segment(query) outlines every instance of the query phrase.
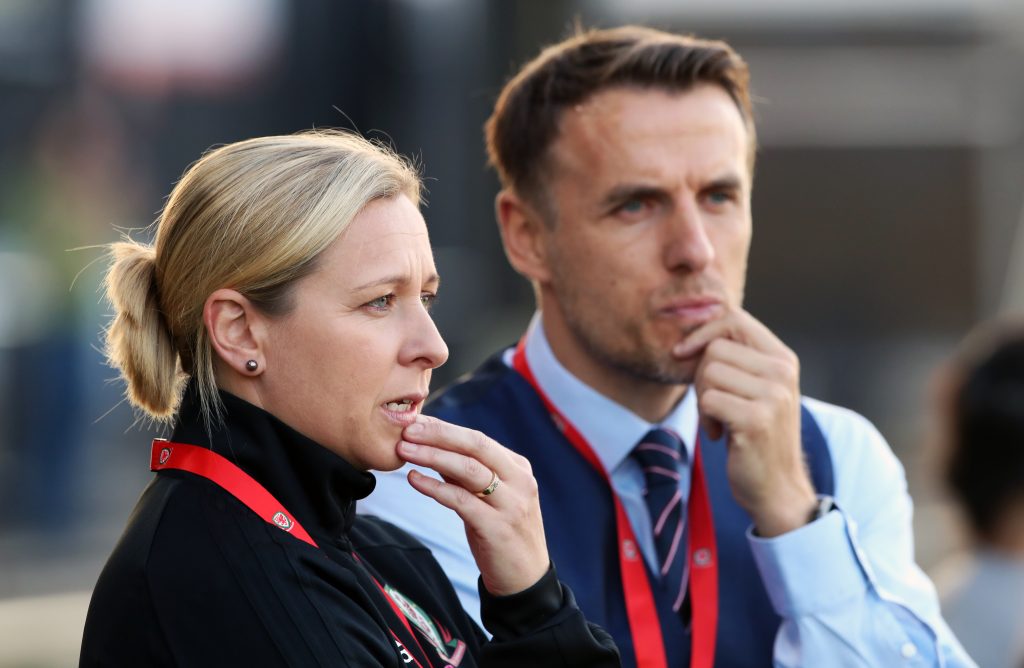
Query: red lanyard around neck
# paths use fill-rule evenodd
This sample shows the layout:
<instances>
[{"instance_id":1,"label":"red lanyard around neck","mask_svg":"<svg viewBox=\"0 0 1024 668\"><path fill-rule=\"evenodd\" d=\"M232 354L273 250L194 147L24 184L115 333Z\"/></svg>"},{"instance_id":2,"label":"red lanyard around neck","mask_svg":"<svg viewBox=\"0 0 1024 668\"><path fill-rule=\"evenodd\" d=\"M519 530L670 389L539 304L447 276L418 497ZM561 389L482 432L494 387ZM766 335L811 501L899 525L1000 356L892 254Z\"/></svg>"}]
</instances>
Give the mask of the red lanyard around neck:
<instances>
[{"instance_id":1,"label":"red lanyard around neck","mask_svg":"<svg viewBox=\"0 0 1024 668\"><path fill-rule=\"evenodd\" d=\"M176 469L190 472L215 482L267 522L272 524L314 547L319 547L306 531L273 495L244 471L222 456L206 448L193 445L172 442L162 439L154 439L151 452L151 470Z\"/></svg>"},{"instance_id":2,"label":"red lanyard around neck","mask_svg":"<svg viewBox=\"0 0 1024 668\"><path fill-rule=\"evenodd\" d=\"M531 385L545 404L555 424L583 458L602 475L611 490L615 504L620 570L628 620L638 668L667 668L662 632L651 587L633 530L621 500L616 494L610 478L593 449L583 436L562 414L542 390L531 370L526 357L524 337L518 344L513 357L513 366ZM718 614L717 552L711 511L698 441L696 445L688 510L689 540L687 555L690 565L689 583L692 605L691 668L713 668Z\"/></svg>"},{"instance_id":3,"label":"red lanyard around neck","mask_svg":"<svg viewBox=\"0 0 1024 668\"><path fill-rule=\"evenodd\" d=\"M309 534L272 494L239 467L222 456L206 448L193 445L172 442L164 439L154 439L151 452L151 470L175 469L187 471L212 481L229 493L267 522L314 547L319 547ZM422 655L426 656L407 617L377 579L367 571L371 578L405 627ZM396 642L405 651L406 647L391 627L387 628ZM424 668L422 663L408 652L409 659L420 668ZM354 555L357 561L361 562L358 555Z\"/></svg>"}]
</instances>

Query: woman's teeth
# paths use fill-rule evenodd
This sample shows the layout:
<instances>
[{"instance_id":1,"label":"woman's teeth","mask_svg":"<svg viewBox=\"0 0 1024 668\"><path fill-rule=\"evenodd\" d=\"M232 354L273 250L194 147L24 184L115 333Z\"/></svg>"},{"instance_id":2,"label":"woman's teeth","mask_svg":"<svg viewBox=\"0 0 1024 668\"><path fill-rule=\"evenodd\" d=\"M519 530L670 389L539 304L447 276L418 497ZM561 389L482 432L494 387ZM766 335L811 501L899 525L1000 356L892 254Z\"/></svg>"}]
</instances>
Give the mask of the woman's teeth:
<instances>
[{"instance_id":1,"label":"woman's teeth","mask_svg":"<svg viewBox=\"0 0 1024 668\"><path fill-rule=\"evenodd\" d=\"M389 402L385 404L386 408L391 411L398 412L404 412L408 411L412 409L412 404L411 400L403 400L398 402Z\"/></svg>"}]
</instances>

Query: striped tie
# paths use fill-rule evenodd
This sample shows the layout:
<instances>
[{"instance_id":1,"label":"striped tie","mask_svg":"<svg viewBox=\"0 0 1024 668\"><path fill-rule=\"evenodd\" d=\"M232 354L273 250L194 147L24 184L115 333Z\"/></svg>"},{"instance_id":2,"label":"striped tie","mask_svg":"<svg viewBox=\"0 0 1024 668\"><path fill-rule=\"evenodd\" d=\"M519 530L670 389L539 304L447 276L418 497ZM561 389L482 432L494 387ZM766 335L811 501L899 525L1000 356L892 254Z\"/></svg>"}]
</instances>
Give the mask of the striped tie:
<instances>
[{"instance_id":1,"label":"striped tie","mask_svg":"<svg viewBox=\"0 0 1024 668\"><path fill-rule=\"evenodd\" d=\"M681 495L679 466L682 461L684 451L679 436L668 430L659 428L649 431L632 452L632 456L640 465L644 474L646 486L644 494L651 522L659 565L656 575L660 578L661 584L673 597L673 609L678 612L683 603L686 587L687 568L686 543L684 535L684 502Z\"/></svg>"}]
</instances>

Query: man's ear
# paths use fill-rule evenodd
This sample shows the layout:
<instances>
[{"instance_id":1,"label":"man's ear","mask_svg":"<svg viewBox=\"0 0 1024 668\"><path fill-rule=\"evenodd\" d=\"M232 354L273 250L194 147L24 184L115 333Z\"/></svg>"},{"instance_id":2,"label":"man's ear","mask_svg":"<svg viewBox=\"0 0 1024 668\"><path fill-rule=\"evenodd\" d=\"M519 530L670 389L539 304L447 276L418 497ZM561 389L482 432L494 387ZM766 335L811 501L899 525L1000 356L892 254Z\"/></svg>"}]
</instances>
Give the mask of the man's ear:
<instances>
[{"instance_id":1,"label":"man's ear","mask_svg":"<svg viewBox=\"0 0 1024 668\"><path fill-rule=\"evenodd\" d=\"M551 232L539 212L510 189L505 189L498 193L495 202L497 220L506 255L513 268L520 274L534 282L546 282L550 279L549 260L547 246L547 236Z\"/></svg>"},{"instance_id":2,"label":"man's ear","mask_svg":"<svg viewBox=\"0 0 1024 668\"><path fill-rule=\"evenodd\" d=\"M213 350L223 363L244 377L257 375L265 369L266 358L262 338L262 318L250 301L236 290L224 288L215 291L206 299L203 311L203 319ZM253 366L250 361L257 362Z\"/></svg>"}]
</instances>

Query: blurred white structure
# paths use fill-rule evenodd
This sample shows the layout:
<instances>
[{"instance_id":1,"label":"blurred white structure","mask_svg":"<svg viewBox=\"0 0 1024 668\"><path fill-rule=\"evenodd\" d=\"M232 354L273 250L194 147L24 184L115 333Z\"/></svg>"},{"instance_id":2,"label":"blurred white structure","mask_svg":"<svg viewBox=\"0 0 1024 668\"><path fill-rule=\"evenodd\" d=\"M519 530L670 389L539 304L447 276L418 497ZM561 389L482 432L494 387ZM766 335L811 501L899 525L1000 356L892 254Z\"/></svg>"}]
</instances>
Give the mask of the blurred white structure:
<instances>
[{"instance_id":1,"label":"blurred white structure","mask_svg":"<svg viewBox=\"0 0 1024 668\"><path fill-rule=\"evenodd\" d=\"M243 85L255 74L271 63L283 45L287 27L288 9L285 0L83 0L81 6L80 41L87 65L98 69L109 79L134 89L160 91L173 87L211 91Z\"/></svg>"}]
</instances>

